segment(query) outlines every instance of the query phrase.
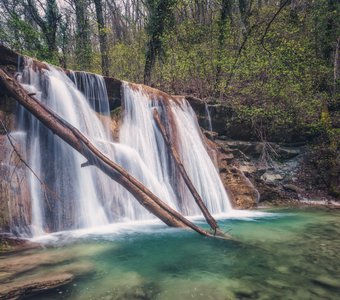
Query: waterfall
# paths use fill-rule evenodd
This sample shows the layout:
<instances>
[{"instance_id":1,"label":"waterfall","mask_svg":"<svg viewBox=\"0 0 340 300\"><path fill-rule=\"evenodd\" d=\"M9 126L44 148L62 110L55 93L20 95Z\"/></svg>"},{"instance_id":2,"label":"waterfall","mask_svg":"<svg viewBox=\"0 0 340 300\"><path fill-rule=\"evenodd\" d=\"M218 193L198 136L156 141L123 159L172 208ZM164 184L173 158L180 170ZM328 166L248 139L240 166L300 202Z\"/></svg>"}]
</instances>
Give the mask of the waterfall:
<instances>
[{"instance_id":1,"label":"waterfall","mask_svg":"<svg viewBox=\"0 0 340 300\"><path fill-rule=\"evenodd\" d=\"M38 179L30 173L30 179L32 202L32 230L34 235L47 229L51 231L88 227L107 224L108 220L101 197L105 189L98 178L102 175L93 167L82 168L81 164L85 162L84 158L59 138L50 133L36 118L27 113L24 109L20 107L18 122L18 127L28 133L26 142L30 166L41 178L47 186L42 186ZM61 71L49 65L49 70L36 70L32 65L32 61L28 60L20 78L22 84L30 93L35 93L37 98L74 126L83 132L96 144L96 139L109 139L108 135L102 124L89 105L84 95L79 91L71 80ZM55 198L46 191L46 187L56 193Z\"/></svg>"},{"instance_id":2,"label":"waterfall","mask_svg":"<svg viewBox=\"0 0 340 300\"><path fill-rule=\"evenodd\" d=\"M200 129L194 111L185 99L170 100L151 96L141 87L130 88L128 84L124 84L124 114L123 123L120 133L120 143L129 146L137 152L150 171L161 185L157 190L148 183L142 175L132 172L136 177L149 187L163 200L186 215L195 215L200 213L193 198L177 173L168 153L161 134L153 121L152 109L157 109L167 123L172 125L172 138L176 143L180 156L189 176L211 213L222 213L231 209L230 203L224 187L203 142Z\"/></svg>"},{"instance_id":3,"label":"waterfall","mask_svg":"<svg viewBox=\"0 0 340 300\"><path fill-rule=\"evenodd\" d=\"M205 101L205 112L207 120L208 126L209 131L213 131L212 124L211 116L208 105Z\"/></svg>"},{"instance_id":4,"label":"waterfall","mask_svg":"<svg viewBox=\"0 0 340 300\"><path fill-rule=\"evenodd\" d=\"M123 84L123 109L122 123L119 134L119 142L114 142L108 121L110 114L105 82L102 76L79 72L71 72L67 75L62 71L50 66L45 70L36 68L31 60L26 59L24 70L17 77L25 89L79 130L108 157L121 165L159 197L175 209L186 215L200 215L199 210L174 164L164 141L153 120L152 109L157 109L163 120L168 125L172 138L175 142L182 161L193 183L212 213L222 213L231 210L227 194L216 170L207 152L195 114L190 106L185 100L152 95L142 86ZM81 166L86 162L84 158L58 137L54 136L45 126L20 106L18 112L18 132L25 132L22 144L26 146L27 161L39 179L35 175L28 171L32 207L31 232L34 236L46 232L94 227L116 222L149 219L154 217L140 205L128 191L113 181L94 166Z\"/></svg>"}]
</instances>

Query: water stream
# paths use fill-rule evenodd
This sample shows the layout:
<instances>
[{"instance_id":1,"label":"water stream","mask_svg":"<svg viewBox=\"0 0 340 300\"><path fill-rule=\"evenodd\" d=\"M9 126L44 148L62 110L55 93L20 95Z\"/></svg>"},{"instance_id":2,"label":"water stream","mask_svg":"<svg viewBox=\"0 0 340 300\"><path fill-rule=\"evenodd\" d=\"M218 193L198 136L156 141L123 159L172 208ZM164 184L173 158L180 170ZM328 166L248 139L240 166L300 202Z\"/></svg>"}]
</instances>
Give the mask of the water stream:
<instances>
[{"instance_id":1,"label":"water stream","mask_svg":"<svg viewBox=\"0 0 340 300\"><path fill-rule=\"evenodd\" d=\"M209 131L213 131L211 116L208 104L205 101L205 111L207 122L208 127Z\"/></svg>"}]
</instances>

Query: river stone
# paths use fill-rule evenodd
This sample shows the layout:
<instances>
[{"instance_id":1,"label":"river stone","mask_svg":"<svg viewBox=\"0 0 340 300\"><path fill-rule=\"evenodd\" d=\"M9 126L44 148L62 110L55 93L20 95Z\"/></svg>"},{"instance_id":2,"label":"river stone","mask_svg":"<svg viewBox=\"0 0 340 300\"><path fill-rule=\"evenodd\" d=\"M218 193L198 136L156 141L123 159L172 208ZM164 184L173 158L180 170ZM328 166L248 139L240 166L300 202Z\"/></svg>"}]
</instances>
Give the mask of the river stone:
<instances>
[{"instance_id":1,"label":"river stone","mask_svg":"<svg viewBox=\"0 0 340 300\"><path fill-rule=\"evenodd\" d=\"M298 193L301 193L302 191L302 189L293 184L285 184L287 185L283 185L284 189Z\"/></svg>"},{"instance_id":2,"label":"river stone","mask_svg":"<svg viewBox=\"0 0 340 300\"><path fill-rule=\"evenodd\" d=\"M276 181L280 181L284 178L279 174L268 172L267 172L265 173L261 176L261 179L265 181L267 183L272 183Z\"/></svg>"},{"instance_id":3,"label":"river stone","mask_svg":"<svg viewBox=\"0 0 340 300\"><path fill-rule=\"evenodd\" d=\"M284 274L288 274L289 272L289 270L287 266L278 266L274 268L279 272Z\"/></svg>"},{"instance_id":4,"label":"river stone","mask_svg":"<svg viewBox=\"0 0 340 300\"><path fill-rule=\"evenodd\" d=\"M0 271L4 271L12 273L18 274L32 270L42 265L46 266L47 265L53 265L67 260L67 257L63 256L64 252L60 254L54 254L47 252L42 252L40 253L23 255L21 256L11 256L7 258L6 257L1 259L1 264Z\"/></svg>"},{"instance_id":5,"label":"river stone","mask_svg":"<svg viewBox=\"0 0 340 300\"><path fill-rule=\"evenodd\" d=\"M333 299L329 297L329 294L327 290L323 288L318 286L314 286L315 287L311 287L309 290L310 293L317 296L319 298L317 299L321 299L325 300L328 299L333 300ZM312 299L311 296L312 295L309 295L309 299ZM307 294L307 291L306 292Z\"/></svg>"},{"instance_id":6,"label":"river stone","mask_svg":"<svg viewBox=\"0 0 340 300\"><path fill-rule=\"evenodd\" d=\"M273 279L269 279L265 281L267 282L267 283L272 286L278 288L285 288L291 286L286 282Z\"/></svg>"},{"instance_id":7,"label":"river stone","mask_svg":"<svg viewBox=\"0 0 340 300\"><path fill-rule=\"evenodd\" d=\"M55 269L61 272L68 273L70 273L78 277L79 276L83 276L88 275L93 273L95 269L95 266L91 263L84 261L80 262L76 262L58 267Z\"/></svg>"},{"instance_id":8,"label":"river stone","mask_svg":"<svg viewBox=\"0 0 340 300\"><path fill-rule=\"evenodd\" d=\"M69 283L73 280L74 276L69 273L51 273L50 275L46 274L39 276L12 281L8 283L2 283L0 287L0 299L18 299L22 296L36 293L61 286Z\"/></svg>"},{"instance_id":9,"label":"river stone","mask_svg":"<svg viewBox=\"0 0 340 300\"><path fill-rule=\"evenodd\" d=\"M324 287L340 289L340 280L339 278L335 278L329 277L325 275L321 275L311 280L315 283L319 285Z\"/></svg>"}]
</instances>

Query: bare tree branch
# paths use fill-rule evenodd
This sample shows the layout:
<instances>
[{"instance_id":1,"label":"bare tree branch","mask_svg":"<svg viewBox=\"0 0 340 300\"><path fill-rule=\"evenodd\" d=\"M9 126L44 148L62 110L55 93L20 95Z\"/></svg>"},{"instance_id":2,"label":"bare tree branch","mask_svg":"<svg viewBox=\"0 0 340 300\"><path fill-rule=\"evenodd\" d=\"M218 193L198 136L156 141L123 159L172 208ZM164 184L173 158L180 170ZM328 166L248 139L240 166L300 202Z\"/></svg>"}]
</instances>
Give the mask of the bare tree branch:
<instances>
[{"instance_id":1,"label":"bare tree branch","mask_svg":"<svg viewBox=\"0 0 340 300\"><path fill-rule=\"evenodd\" d=\"M261 44L265 51L269 53L271 56L271 52L266 48L264 44L264 40L269 30L271 25L283 9L288 3L291 0L285 0L281 5L270 21L267 25L264 33L261 39Z\"/></svg>"}]
</instances>

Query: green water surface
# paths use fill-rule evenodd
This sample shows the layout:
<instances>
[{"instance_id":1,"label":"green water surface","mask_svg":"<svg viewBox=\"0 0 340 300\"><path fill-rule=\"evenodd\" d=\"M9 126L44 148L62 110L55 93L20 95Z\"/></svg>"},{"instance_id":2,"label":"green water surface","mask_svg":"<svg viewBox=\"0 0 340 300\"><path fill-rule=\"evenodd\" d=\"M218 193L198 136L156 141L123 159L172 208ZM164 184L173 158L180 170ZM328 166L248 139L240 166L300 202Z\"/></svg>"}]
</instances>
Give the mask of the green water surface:
<instances>
[{"instance_id":1,"label":"green water surface","mask_svg":"<svg viewBox=\"0 0 340 300\"><path fill-rule=\"evenodd\" d=\"M26 299L157 299L161 300L170 299L178 300L187 299L340 299L340 210L302 209L275 210L276 216L252 219L224 220L219 222L224 231L228 230L236 240L227 241L202 237L195 233L158 227L145 232L131 232L127 234L116 234L94 235L73 240L37 251L43 254L60 255L66 259L52 266L47 266L31 271L31 276L38 272L51 272L74 265L87 266L90 270L66 286ZM29 272L22 276L30 276Z\"/></svg>"}]
</instances>

